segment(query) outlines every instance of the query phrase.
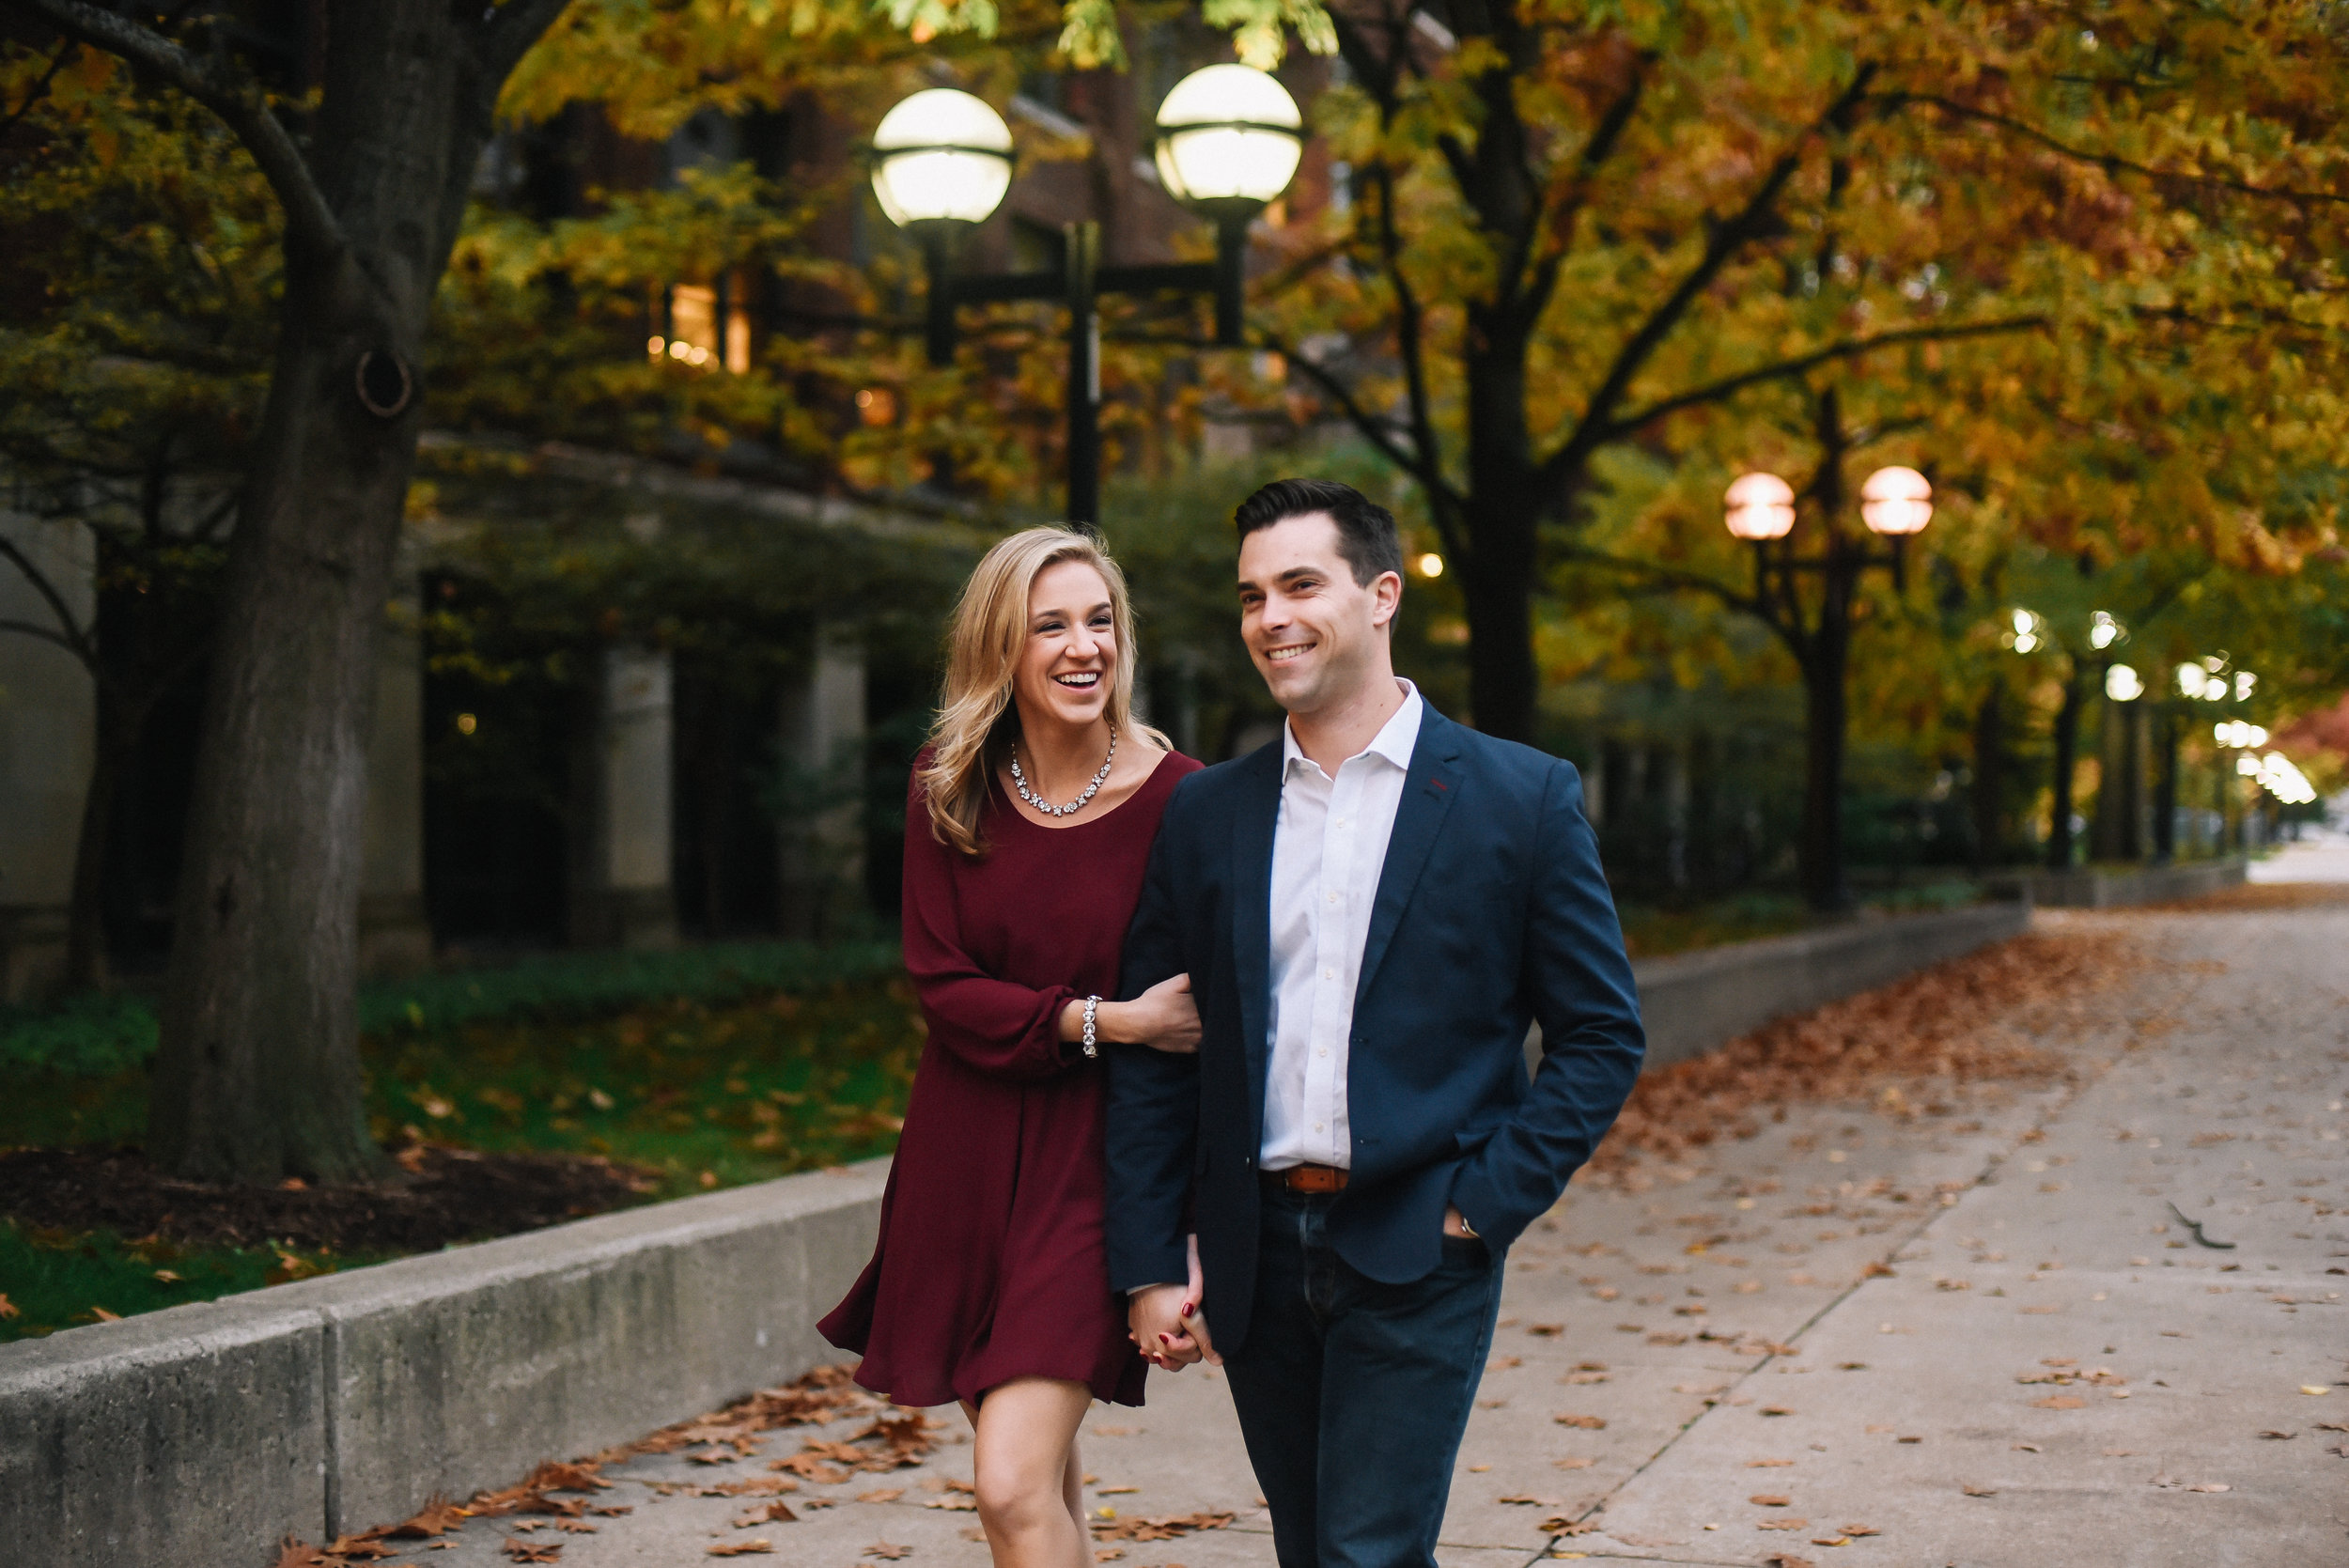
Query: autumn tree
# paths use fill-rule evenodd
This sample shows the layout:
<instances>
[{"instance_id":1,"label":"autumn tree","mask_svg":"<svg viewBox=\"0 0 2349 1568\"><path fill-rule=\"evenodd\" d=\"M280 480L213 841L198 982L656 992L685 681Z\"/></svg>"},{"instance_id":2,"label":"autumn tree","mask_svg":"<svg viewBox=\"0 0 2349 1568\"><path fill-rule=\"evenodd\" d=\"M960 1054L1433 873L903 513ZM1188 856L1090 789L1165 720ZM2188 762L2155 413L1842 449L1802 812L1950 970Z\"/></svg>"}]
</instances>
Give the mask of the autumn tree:
<instances>
[{"instance_id":1,"label":"autumn tree","mask_svg":"<svg viewBox=\"0 0 2349 1568\"><path fill-rule=\"evenodd\" d=\"M56 581L28 553L0 537L0 558L29 580L47 613L0 629L48 641L79 660L96 688L96 737L74 854L64 986L87 989L104 977L104 907L113 809L148 717L162 704L190 696L216 622L216 594L245 443L257 420L266 381L277 262L274 207L253 163L210 115L176 94L143 100L128 90L112 56L70 46L51 55L18 49L0 61L6 132L0 134L0 250L7 254L6 318L0 319L0 452L19 514L82 527L95 544L98 613L81 613L75 584Z\"/></svg>"}]
</instances>

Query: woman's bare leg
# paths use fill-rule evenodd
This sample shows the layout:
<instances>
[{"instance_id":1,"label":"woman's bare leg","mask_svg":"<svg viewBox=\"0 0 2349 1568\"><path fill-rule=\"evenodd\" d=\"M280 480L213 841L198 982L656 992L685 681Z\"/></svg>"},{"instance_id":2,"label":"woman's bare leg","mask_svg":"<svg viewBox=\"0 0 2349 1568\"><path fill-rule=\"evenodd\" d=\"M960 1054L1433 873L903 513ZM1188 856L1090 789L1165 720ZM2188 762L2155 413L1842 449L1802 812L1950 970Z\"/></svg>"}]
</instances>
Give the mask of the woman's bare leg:
<instances>
[{"instance_id":1,"label":"woman's bare leg","mask_svg":"<svg viewBox=\"0 0 2349 1568\"><path fill-rule=\"evenodd\" d=\"M1021 1377L989 1390L974 1416L974 1476L979 1515L997 1568L1092 1568L1083 1522L1076 1434L1091 1401L1091 1391L1080 1382Z\"/></svg>"}]
</instances>

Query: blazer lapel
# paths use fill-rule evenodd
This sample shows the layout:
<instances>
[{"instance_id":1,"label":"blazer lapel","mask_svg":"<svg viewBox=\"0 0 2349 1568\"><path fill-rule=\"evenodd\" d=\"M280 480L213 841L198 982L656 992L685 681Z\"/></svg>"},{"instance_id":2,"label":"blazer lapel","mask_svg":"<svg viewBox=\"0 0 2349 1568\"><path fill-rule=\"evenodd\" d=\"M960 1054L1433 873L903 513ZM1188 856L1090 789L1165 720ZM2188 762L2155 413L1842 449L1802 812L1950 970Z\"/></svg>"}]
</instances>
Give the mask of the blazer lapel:
<instances>
[{"instance_id":1,"label":"blazer lapel","mask_svg":"<svg viewBox=\"0 0 2349 1568\"><path fill-rule=\"evenodd\" d=\"M1245 765L1249 774L1232 832L1233 940L1241 1022L1257 1128L1261 1129L1264 1085L1268 1061L1270 875L1282 781L1283 747L1277 740L1252 754Z\"/></svg>"},{"instance_id":2,"label":"blazer lapel","mask_svg":"<svg viewBox=\"0 0 2349 1568\"><path fill-rule=\"evenodd\" d=\"M1462 786L1457 726L1429 706L1425 709L1382 867L1361 959L1355 1001L1359 1007L1393 937L1444 820Z\"/></svg>"}]
</instances>

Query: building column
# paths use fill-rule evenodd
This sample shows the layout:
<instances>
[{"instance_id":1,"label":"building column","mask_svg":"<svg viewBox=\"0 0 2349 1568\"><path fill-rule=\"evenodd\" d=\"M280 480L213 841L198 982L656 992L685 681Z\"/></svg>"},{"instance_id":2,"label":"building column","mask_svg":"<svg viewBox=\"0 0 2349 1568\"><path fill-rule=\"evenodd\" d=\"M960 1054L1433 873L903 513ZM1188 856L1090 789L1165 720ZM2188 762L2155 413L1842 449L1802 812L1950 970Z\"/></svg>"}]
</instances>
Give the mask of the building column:
<instances>
[{"instance_id":1,"label":"building column","mask_svg":"<svg viewBox=\"0 0 2349 1568\"><path fill-rule=\"evenodd\" d=\"M780 706L779 729L785 781L783 815L778 824L781 932L788 938L817 939L837 935L863 905L863 818L866 683L864 649L828 629L819 629L811 663L787 682Z\"/></svg>"},{"instance_id":2,"label":"building column","mask_svg":"<svg viewBox=\"0 0 2349 1568\"><path fill-rule=\"evenodd\" d=\"M383 632L369 758L359 927L361 970L368 977L414 973L430 966L433 940L424 898L424 660L418 624L420 588L413 572L403 569L393 603L393 624Z\"/></svg>"},{"instance_id":3,"label":"building column","mask_svg":"<svg viewBox=\"0 0 2349 1568\"><path fill-rule=\"evenodd\" d=\"M615 648L604 654L583 769L580 818L575 827L569 916L569 938L575 947L672 948L679 939L673 885L672 741L672 665L668 654L639 648Z\"/></svg>"},{"instance_id":4,"label":"building column","mask_svg":"<svg viewBox=\"0 0 2349 1568\"><path fill-rule=\"evenodd\" d=\"M67 649L27 633L0 630L0 1000L20 1001L48 992L62 976L74 864L84 803L95 753L96 690L86 666ZM26 555L86 629L95 616L95 550L90 535L77 524L41 520L0 513L0 533ZM0 561L0 619L45 627L58 625L54 609L13 563Z\"/></svg>"}]
</instances>

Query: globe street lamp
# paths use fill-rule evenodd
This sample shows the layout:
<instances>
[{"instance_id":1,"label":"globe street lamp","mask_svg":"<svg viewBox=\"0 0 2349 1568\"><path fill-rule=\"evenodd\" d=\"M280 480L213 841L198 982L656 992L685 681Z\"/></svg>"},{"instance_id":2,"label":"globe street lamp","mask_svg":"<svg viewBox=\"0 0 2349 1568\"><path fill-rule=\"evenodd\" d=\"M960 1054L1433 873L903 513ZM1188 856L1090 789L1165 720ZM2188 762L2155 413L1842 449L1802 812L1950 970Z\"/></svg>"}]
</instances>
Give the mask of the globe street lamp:
<instances>
[{"instance_id":1,"label":"globe street lamp","mask_svg":"<svg viewBox=\"0 0 2349 1568\"><path fill-rule=\"evenodd\" d=\"M873 137L873 189L884 212L921 244L928 283L925 336L930 364L951 364L959 305L1058 299L1069 309L1067 392L1067 521L1089 532L1097 525L1100 460L1097 301L1102 294L1194 293L1215 300L1216 347L1242 347L1244 268L1248 225L1290 185L1301 158L1302 118L1293 99L1270 74L1228 63L1197 70L1174 85L1159 112L1156 165L1165 190L1215 225L1218 251L1214 262L1103 267L1098 224L1089 221L1065 225L1062 266L1050 272L978 274L956 272L953 257L962 237L993 213L1007 193L1013 170L1013 143L1003 118L980 99L955 89L935 88L913 94L884 116Z\"/></svg>"},{"instance_id":2,"label":"globe street lamp","mask_svg":"<svg viewBox=\"0 0 2349 1568\"><path fill-rule=\"evenodd\" d=\"M1830 404L1824 424L1834 435L1808 493L1821 515L1817 553L1799 555L1791 536L1797 518L1797 493L1783 478L1765 472L1740 475L1724 493L1724 526L1753 550L1754 585L1750 599L1731 599L1766 622L1795 656L1805 686L1806 763L1799 867L1806 902L1822 913L1844 909L1851 900L1843 864L1842 776L1846 730L1847 675L1856 588L1866 568L1889 567L1898 587L1905 587L1906 542L1932 520L1931 486L1923 474L1905 467L1879 468L1862 485L1860 513L1869 535L1890 540L1890 551L1879 552L1838 520L1845 502L1840 464L1846 450L1839 417ZM1799 584L1805 575L1818 578L1818 591L1809 602Z\"/></svg>"}]
</instances>

